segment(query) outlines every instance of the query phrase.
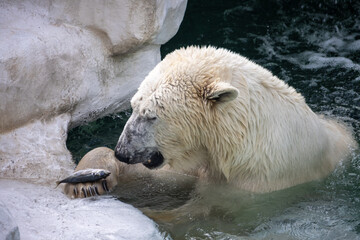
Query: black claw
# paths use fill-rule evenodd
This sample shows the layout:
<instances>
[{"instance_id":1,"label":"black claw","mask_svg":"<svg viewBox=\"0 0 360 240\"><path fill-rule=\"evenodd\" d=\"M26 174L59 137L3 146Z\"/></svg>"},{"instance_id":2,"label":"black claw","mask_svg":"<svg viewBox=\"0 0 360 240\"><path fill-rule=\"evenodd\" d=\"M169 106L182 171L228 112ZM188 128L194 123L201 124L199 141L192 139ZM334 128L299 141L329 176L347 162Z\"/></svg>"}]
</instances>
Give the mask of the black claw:
<instances>
[{"instance_id":1,"label":"black claw","mask_svg":"<svg viewBox=\"0 0 360 240\"><path fill-rule=\"evenodd\" d=\"M96 196L97 195L95 189L95 187L93 186L91 186L91 191L93 196Z\"/></svg>"},{"instance_id":2,"label":"black claw","mask_svg":"<svg viewBox=\"0 0 360 240\"><path fill-rule=\"evenodd\" d=\"M107 182L105 179L102 183L103 187L106 192L109 192L108 185L107 187Z\"/></svg>"},{"instance_id":3,"label":"black claw","mask_svg":"<svg viewBox=\"0 0 360 240\"><path fill-rule=\"evenodd\" d=\"M73 191L74 193L75 198L77 195L77 188L75 186Z\"/></svg>"},{"instance_id":4,"label":"black claw","mask_svg":"<svg viewBox=\"0 0 360 240\"><path fill-rule=\"evenodd\" d=\"M106 191L109 192L109 190L108 185L106 180L105 183Z\"/></svg>"},{"instance_id":5,"label":"black claw","mask_svg":"<svg viewBox=\"0 0 360 240\"><path fill-rule=\"evenodd\" d=\"M95 185L94 190L97 195L100 195L98 191L97 185L96 187Z\"/></svg>"},{"instance_id":6,"label":"black claw","mask_svg":"<svg viewBox=\"0 0 360 240\"><path fill-rule=\"evenodd\" d=\"M85 189L83 188L81 189L86 199L87 196L87 193Z\"/></svg>"},{"instance_id":7,"label":"black claw","mask_svg":"<svg viewBox=\"0 0 360 240\"><path fill-rule=\"evenodd\" d=\"M97 195L95 191L93 186L90 187L90 188L92 195L92 196L96 196Z\"/></svg>"}]
</instances>

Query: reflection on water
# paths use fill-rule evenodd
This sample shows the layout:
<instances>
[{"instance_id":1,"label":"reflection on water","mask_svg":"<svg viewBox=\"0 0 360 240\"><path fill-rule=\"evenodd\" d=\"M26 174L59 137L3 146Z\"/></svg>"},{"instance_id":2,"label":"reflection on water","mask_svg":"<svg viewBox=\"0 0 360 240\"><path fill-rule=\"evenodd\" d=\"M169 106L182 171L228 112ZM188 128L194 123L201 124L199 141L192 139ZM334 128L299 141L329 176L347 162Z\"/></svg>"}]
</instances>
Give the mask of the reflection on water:
<instances>
[{"instance_id":1,"label":"reflection on water","mask_svg":"<svg viewBox=\"0 0 360 240\"><path fill-rule=\"evenodd\" d=\"M213 45L230 49L247 57L270 70L276 75L293 86L305 96L307 102L315 112L334 117L343 121L353 128L357 141L360 141L360 2L353 0L333 0L307 1L275 0L235 1L198 0L189 2L185 17L178 34L168 43L162 47L162 53L165 54L179 47L190 45ZM167 238L180 239L360 239L360 153L358 150L347 163L337 169L331 176L320 182L315 182L268 194L251 194L237 191L226 186L218 186L202 184L194 185L191 179L171 176L170 181L145 177L126 179L116 193L119 199L132 204L147 211L151 209L156 210L172 211L182 217L169 218L159 221L159 226ZM77 159L94 147L104 145L114 147L129 113L128 111L118 117L101 119L87 126L74 129L69 136L68 146Z\"/></svg>"}]
</instances>

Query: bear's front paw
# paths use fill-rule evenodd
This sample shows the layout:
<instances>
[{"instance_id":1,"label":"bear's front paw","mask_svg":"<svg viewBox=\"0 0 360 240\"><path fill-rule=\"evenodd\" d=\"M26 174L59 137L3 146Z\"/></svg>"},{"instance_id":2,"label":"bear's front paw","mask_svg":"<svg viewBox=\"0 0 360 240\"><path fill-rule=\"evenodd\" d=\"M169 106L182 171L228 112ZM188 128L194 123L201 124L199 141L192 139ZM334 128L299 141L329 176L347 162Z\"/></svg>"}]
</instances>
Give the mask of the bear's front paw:
<instances>
[{"instance_id":1,"label":"bear's front paw","mask_svg":"<svg viewBox=\"0 0 360 240\"><path fill-rule=\"evenodd\" d=\"M116 184L116 182L113 177L110 176L111 172L107 170L103 169L86 169L80 170L75 172L68 177L62 180L57 182L57 186L58 185L65 182L64 193L72 198L82 198L94 196L101 195L110 191Z\"/></svg>"},{"instance_id":2,"label":"bear's front paw","mask_svg":"<svg viewBox=\"0 0 360 240\"><path fill-rule=\"evenodd\" d=\"M109 192L109 188L107 180L101 180L96 182L80 183L72 184L74 183L66 183L64 188L64 192L68 197L73 198L84 198L93 196L102 195Z\"/></svg>"}]
</instances>

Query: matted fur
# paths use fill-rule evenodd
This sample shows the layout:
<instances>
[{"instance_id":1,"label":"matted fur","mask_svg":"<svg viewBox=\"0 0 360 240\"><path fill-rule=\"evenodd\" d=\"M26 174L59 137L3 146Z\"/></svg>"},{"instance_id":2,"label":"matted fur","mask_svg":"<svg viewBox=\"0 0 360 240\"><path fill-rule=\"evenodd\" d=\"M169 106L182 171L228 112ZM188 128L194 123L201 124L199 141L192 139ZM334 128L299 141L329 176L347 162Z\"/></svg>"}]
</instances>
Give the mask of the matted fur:
<instances>
[{"instance_id":1,"label":"matted fur","mask_svg":"<svg viewBox=\"0 0 360 240\"><path fill-rule=\"evenodd\" d=\"M152 70L143 82L131 102L133 111L146 118L157 117L155 127L155 141L167 164L176 171L196 172L216 181L226 181L243 189L258 192L266 192L280 189L324 177L332 171L341 160L346 158L356 145L350 132L341 124L333 120L328 120L315 114L307 105L302 95L264 68L241 56L224 49L217 49L213 47L190 47L177 50L170 54ZM226 93L219 98L221 93Z\"/></svg>"}]
</instances>

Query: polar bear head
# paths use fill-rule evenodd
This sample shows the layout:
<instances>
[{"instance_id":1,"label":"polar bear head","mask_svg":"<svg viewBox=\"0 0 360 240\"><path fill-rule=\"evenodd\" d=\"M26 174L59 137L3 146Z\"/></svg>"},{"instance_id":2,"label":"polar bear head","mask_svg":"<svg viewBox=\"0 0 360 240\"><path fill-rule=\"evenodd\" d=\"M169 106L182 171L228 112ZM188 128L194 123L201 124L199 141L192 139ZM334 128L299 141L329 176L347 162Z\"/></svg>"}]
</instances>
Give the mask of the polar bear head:
<instances>
[{"instance_id":1,"label":"polar bear head","mask_svg":"<svg viewBox=\"0 0 360 240\"><path fill-rule=\"evenodd\" d=\"M149 74L142 83L131 101L133 111L120 137L115 150L115 155L120 161L131 164L142 163L149 168L156 168L166 163L173 167L186 169L199 167L199 164L206 165L212 164L211 161L221 158L218 154L232 155L227 149L234 149L233 145L241 144L241 138L244 134L246 124L247 106L248 99L245 81L233 81L236 67L232 64L240 59L232 59L240 56L223 49L218 49L211 47L189 47L185 49L177 50L165 57Z\"/></svg>"}]
</instances>

